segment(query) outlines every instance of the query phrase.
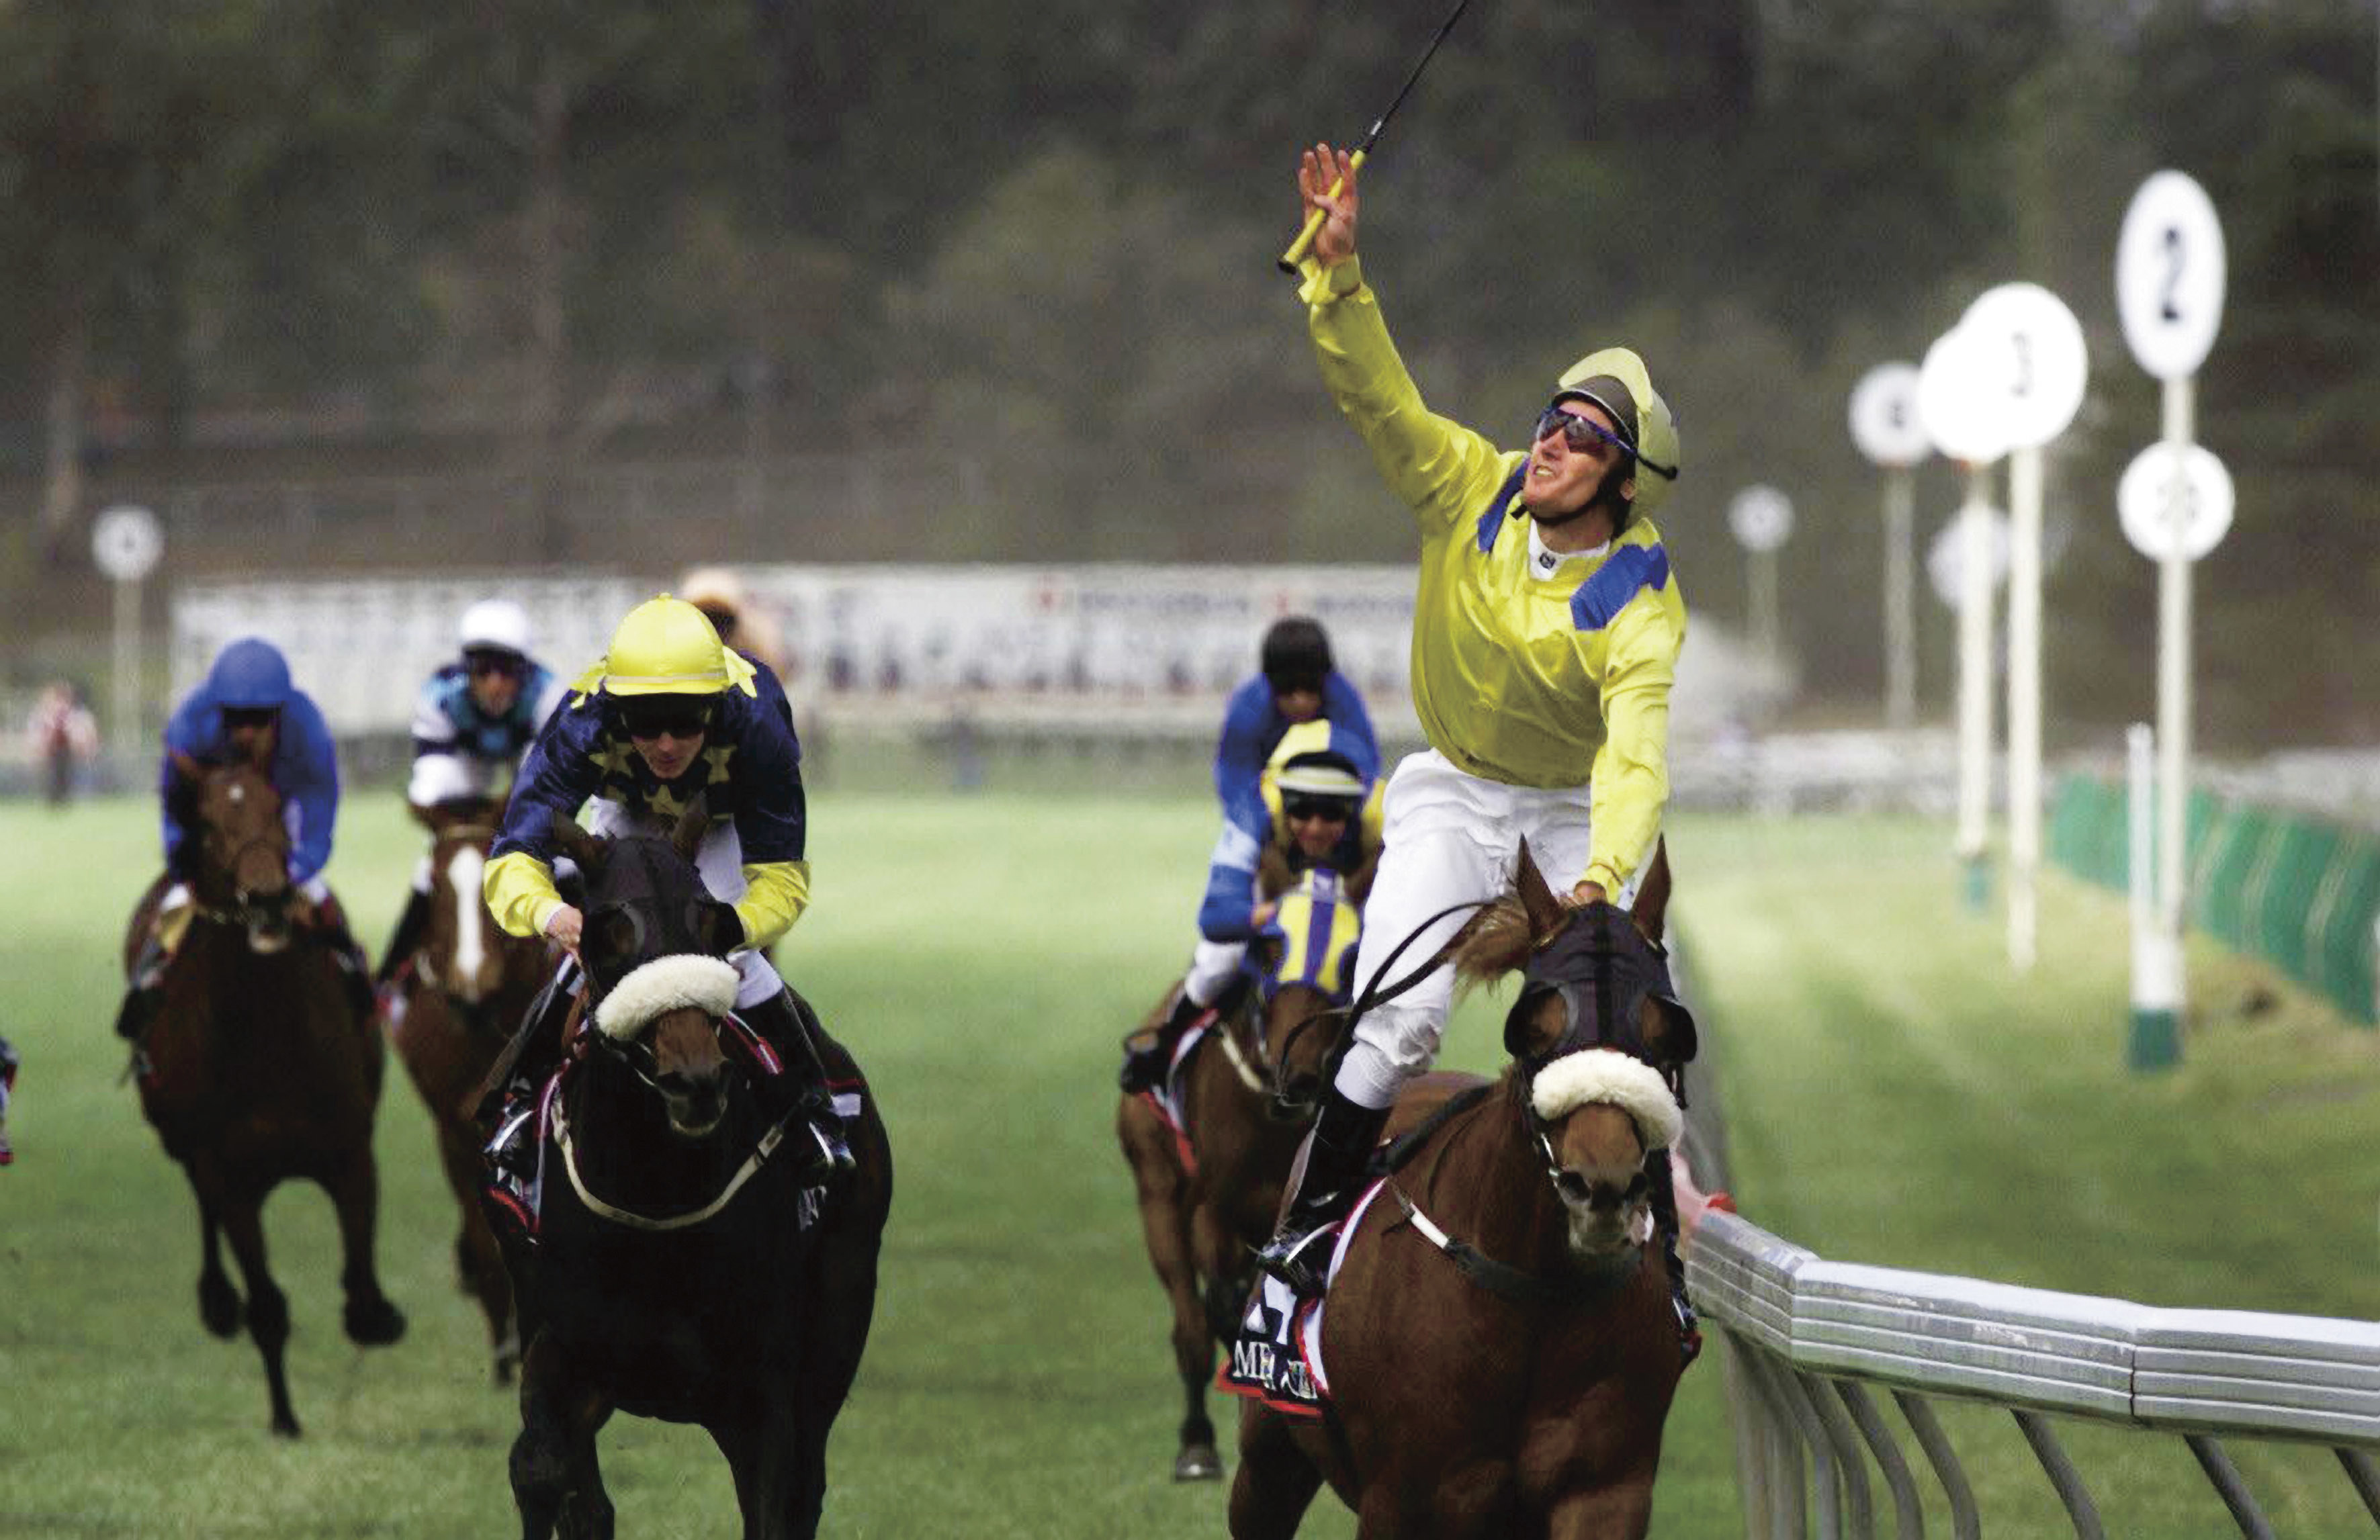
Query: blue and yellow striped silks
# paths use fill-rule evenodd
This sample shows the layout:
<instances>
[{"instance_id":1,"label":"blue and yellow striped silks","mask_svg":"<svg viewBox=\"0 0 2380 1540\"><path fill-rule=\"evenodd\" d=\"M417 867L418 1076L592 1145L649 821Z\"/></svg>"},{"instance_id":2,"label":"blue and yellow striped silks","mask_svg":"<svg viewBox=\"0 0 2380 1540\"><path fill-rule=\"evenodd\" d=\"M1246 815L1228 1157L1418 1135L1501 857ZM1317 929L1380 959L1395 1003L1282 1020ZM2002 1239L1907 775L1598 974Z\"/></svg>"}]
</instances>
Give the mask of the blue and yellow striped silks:
<instances>
[{"instance_id":1,"label":"blue and yellow striped silks","mask_svg":"<svg viewBox=\"0 0 2380 1540\"><path fill-rule=\"evenodd\" d=\"M1319 867L1303 874L1296 888L1283 894L1266 933L1278 936L1283 944L1280 967L1268 980L1267 997L1287 984L1305 984L1336 1000L1347 998L1354 950L1361 932L1360 912L1346 896L1338 874Z\"/></svg>"}]
</instances>

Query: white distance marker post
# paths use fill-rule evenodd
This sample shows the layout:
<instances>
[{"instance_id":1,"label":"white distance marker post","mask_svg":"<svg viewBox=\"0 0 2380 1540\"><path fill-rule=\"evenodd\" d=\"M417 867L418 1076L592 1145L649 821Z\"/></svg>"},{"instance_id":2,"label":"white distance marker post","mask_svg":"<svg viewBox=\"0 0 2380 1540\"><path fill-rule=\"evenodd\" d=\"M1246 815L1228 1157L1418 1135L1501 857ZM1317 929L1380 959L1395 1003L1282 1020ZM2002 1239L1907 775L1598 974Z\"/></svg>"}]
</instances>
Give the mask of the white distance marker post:
<instances>
[{"instance_id":1,"label":"white distance marker post","mask_svg":"<svg viewBox=\"0 0 2380 1540\"><path fill-rule=\"evenodd\" d=\"M1918 417L1916 403L1919 371L1913 365L1895 361L1872 368L1852 390L1849 408L1852 435L1862 455L1885 471L1884 540L1885 717L1888 727L1904 731L1916 723L1915 671L1913 468L1932 453L1932 444Z\"/></svg>"},{"instance_id":2,"label":"white distance marker post","mask_svg":"<svg viewBox=\"0 0 2380 1540\"><path fill-rule=\"evenodd\" d=\"M2183 487L2194 430L2194 375L2218 333L2228 271L2221 224L2204 188L2183 173L2168 170L2152 175L2135 193L2121 225L2115 266L2119 307L2128 344L2144 370L2163 382L2163 442L2172 450L2173 505L2179 510L2188 495ZM2186 896L2186 817L2191 727L2190 679L2191 576L2184 540L2169 540L2160 545L2156 739L2160 760L2157 851L2159 945L2171 952L2174 998L2163 1022L2135 1008L2131 1060L2136 1067L2153 1067L2179 1060L2179 1022L2186 1001L2180 962ZM2173 1034L2170 1045L2143 1039L2163 1030Z\"/></svg>"},{"instance_id":3,"label":"white distance marker post","mask_svg":"<svg viewBox=\"0 0 2380 1540\"><path fill-rule=\"evenodd\" d=\"M140 657L142 649L140 585L163 555L163 528L155 515L146 508L121 504L103 511L92 523L91 548L95 565L114 582L114 673L111 709L111 735L118 759L128 764L140 750Z\"/></svg>"},{"instance_id":4,"label":"white distance marker post","mask_svg":"<svg viewBox=\"0 0 2380 1540\"><path fill-rule=\"evenodd\" d=\"M1986 899L1992 723L1990 697L1993 592L1989 467L2010 447L1997 394L1985 387L1992 372L1985 343L1956 328L1932 344L1920 372L1917 404L1920 420L1937 450L1967 469L1966 493L1959 519L1959 794L1955 852L1961 864L1967 902L1979 909Z\"/></svg>"},{"instance_id":5,"label":"white distance marker post","mask_svg":"<svg viewBox=\"0 0 2380 1540\"><path fill-rule=\"evenodd\" d=\"M1730 503L1729 516L1731 530L1748 553L1749 600L1748 633L1756 657L1774 662L1780 659L1781 645L1779 616L1777 552L1791 536L1793 515L1790 498L1773 487L1757 484L1741 490Z\"/></svg>"},{"instance_id":6,"label":"white distance marker post","mask_svg":"<svg viewBox=\"0 0 2380 1540\"><path fill-rule=\"evenodd\" d=\"M2017 282L1990 289L1972 306L1960 329L1974 338L1981 361L1990 369L1983 388L1997 397L1996 408L2010 443L2007 756L2009 866L2008 949L2011 965L2021 973L2031 971L2037 953L2036 884L2041 845L2043 447L2069 427L2082 402L2087 377L2087 347L2078 321L2056 296L2036 285Z\"/></svg>"}]
</instances>

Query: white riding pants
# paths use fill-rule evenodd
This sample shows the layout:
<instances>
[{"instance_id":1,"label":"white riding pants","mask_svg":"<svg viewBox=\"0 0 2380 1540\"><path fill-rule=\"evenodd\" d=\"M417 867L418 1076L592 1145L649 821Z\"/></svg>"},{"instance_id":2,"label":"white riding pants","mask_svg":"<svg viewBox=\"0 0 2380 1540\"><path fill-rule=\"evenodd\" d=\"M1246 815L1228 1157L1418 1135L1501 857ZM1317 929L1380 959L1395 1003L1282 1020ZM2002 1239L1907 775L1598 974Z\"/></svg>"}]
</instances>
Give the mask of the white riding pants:
<instances>
[{"instance_id":1,"label":"white riding pants","mask_svg":"<svg viewBox=\"0 0 2380 1540\"><path fill-rule=\"evenodd\" d=\"M1238 971L1246 950L1246 942L1214 942L1202 937L1196 946L1184 985L1184 994L1201 1008L1211 1006Z\"/></svg>"},{"instance_id":2,"label":"white riding pants","mask_svg":"<svg viewBox=\"0 0 2380 1540\"><path fill-rule=\"evenodd\" d=\"M1473 913L1466 907L1430 922L1430 916L1454 904L1496 898L1509 890L1522 840L1556 894L1564 893L1584 876L1591 843L1589 791L1585 786L1549 789L1512 786L1469 775L1434 749L1409 756L1397 766L1386 791L1383 854L1367 901L1355 966L1358 999L1387 968L1386 985L1405 977L1445 943ZM1336 1089L1358 1104L1376 1109L1390 1107L1402 1085L1429 1068L1437 1056L1452 994L1453 969L1443 965L1395 1000L1366 1010L1335 1076ZM1390 964L1389 955L1418 929L1422 931Z\"/></svg>"},{"instance_id":3,"label":"white riding pants","mask_svg":"<svg viewBox=\"0 0 2380 1540\"><path fill-rule=\"evenodd\" d=\"M745 895L747 885L742 874L741 844L731 819L712 822L695 853L695 866L711 897L730 904ZM764 954L756 949L733 952L726 960L737 968L740 979L735 1005L740 1011L774 998L783 988L783 981ZM591 832L607 837L626 833L667 833L675 819L658 818L641 821L621 804L598 798L589 823Z\"/></svg>"}]
</instances>

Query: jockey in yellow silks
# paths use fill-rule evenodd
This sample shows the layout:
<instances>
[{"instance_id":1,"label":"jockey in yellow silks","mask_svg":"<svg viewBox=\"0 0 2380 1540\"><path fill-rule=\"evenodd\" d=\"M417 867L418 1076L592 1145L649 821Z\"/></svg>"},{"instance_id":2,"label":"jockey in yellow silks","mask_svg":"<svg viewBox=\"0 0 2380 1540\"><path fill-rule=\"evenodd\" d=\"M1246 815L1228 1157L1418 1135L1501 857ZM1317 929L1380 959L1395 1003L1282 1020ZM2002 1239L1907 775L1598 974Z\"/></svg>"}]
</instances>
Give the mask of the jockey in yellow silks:
<instances>
[{"instance_id":1,"label":"jockey in yellow silks","mask_svg":"<svg viewBox=\"0 0 2380 1540\"><path fill-rule=\"evenodd\" d=\"M1365 440L1389 485L1415 513L1422 549L1410 672L1415 706L1429 746L1398 765L1387 787L1385 850L1369 895L1356 967L1357 993L1379 984L1387 954L1412 936L1404 960L1430 958L1466 917L1440 910L1502 892L1523 840L1567 903L1623 902L1657 836L1667 794L1669 697L1687 616L1660 533L1644 516L1666 495L1680 469L1677 429L1641 358L1619 346L1588 354L1561 376L1521 452L1429 411L1393 346L1355 256L1356 169L1346 154L1320 147L1304 156L1299 183L1306 205L1324 213L1301 286L1316 355L1335 401ZM1434 1061L1451 997L1451 969L1440 968L1413 990L1366 1012L1325 1095L1283 1224L1257 1263L1305 1292L1318 1289L1330 1236L1351 1203L1398 1088ZM1656 1214L1671 1238L1677 1227L1666 1158L1647 1161Z\"/></svg>"}]
</instances>

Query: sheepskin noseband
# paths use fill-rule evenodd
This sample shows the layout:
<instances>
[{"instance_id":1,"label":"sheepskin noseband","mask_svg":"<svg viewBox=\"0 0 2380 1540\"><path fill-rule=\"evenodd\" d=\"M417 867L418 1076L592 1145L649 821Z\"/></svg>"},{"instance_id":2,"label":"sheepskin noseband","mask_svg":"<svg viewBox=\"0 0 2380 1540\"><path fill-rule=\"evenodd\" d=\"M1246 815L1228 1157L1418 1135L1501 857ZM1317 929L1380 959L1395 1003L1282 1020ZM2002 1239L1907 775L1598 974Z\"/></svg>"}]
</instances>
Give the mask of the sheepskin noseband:
<instances>
[{"instance_id":1,"label":"sheepskin noseband","mask_svg":"<svg viewBox=\"0 0 2380 1540\"><path fill-rule=\"evenodd\" d=\"M1549 1123L1585 1105L1603 1101L1618 1105L1631 1115L1648 1151L1673 1145L1682 1130L1682 1112L1659 1071L1627 1053L1610 1049L1586 1049L1559 1057L1536 1072L1531 1085L1531 1102L1539 1118Z\"/></svg>"},{"instance_id":2,"label":"sheepskin noseband","mask_svg":"<svg viewBox=\"0 0 2380 1540\"><path fill-rule=\"evenodd\" d=\"M653 959L630 971L604 997L594 1011L597 1027L607 1036L621 1040L632 1038L661 1013L691 1006L717 1018L732 1011L741 978L735 966L722 960L702 954L674 954Z\"/></svg>"}]
</instances>

